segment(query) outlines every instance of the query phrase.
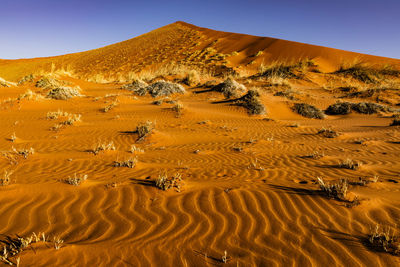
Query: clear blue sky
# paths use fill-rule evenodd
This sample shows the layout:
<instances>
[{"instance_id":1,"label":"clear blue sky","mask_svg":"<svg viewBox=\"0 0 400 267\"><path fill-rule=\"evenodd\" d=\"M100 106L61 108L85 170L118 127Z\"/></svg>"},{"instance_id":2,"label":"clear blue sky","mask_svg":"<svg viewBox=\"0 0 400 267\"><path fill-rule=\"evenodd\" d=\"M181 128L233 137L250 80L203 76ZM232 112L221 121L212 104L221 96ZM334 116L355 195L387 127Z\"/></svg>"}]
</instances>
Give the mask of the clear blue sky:
<instances>
[{"instance_id":1,"label":"clear blue sky","mask_svg":"<svg viewBox=\"0 0 400 267\"><path fill-rule=\"evenodd\" d=\"M271 1L239 0L226 0L180 1L175 0L155 1L145 0L139 1L127 0L0 0L0 58L20 58L57 55L88 50L129 39L170 23L180 20L200 26L218 30L243 33L261 36L266 36L389 57L400 58L400 0L338 0L334 1L320 0L279 0Z\"/></svg>"}]
</instances>

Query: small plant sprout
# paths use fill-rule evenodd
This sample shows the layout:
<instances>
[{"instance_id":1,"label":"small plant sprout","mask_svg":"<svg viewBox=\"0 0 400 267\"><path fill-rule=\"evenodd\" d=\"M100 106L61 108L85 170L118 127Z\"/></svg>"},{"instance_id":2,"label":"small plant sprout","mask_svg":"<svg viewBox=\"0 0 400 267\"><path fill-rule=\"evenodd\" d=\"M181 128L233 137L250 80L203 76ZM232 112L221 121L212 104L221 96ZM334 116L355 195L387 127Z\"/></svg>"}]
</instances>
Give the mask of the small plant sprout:
<instances>
[{"instance_id":1,"label":"small plant sprout","mask_svg":"<svg viewBox=\"0 0 400 267\"><path fill-rule=\"evenodd\" d=\"M67 183L71 185L78 186L85 181L86 181L88 176L86 175L81 175L77 176L76 172L73 177L69 177L65 180L66 182Z\"/></svg>"},{"instance_id":2,"label":"small plant sprout","mask_svg":"<svg viewBox=\"0 0 400 267\"><path fill-rule=\"evenodd\" d=\"M12 142L15 142L17 138L15 132L11 135L11 136L9 140Z\"/></svg>"},{"instance_id":3,"label":"small plant sprout","mask_svg":"<svg viewBox=\"0 0 400 267\"><path fill-rule=\"evenodd\" d=\"M223 263L227 263L228 259L227 252L225 249L224 254L221 259Z\"/></svg>"},{"instance_id":4,"label":"small plant sprout","mask_svg":"<svg viewBox=\"0 0 400 267\"><path fill-rule=\"evenodd\" d=\"M64 242L63 240L58 237L54 237L53 239L54 243L54 246L56 250L59 250Z\"/></svg>"},{"instance_id":5,"label":"small plant sprout","mask_svg":"<svg viewBox=\"0 0 400 267\"><path fill-rule=\"evenodd\" d=\"M135 145L131 145L130 150L130 151L132 154L139 153L143 153L144 151L145 150L141 149Z\"/></svg>"},{"instance_id":6,"label":"small plant sprout","mask_svg":"<svg viewBox=\"0 0 400 267\"><path fill-rule=\"evenodd\" d=\"M3 177L0 178L0 186L4 186L9 185L11 180L10 181L10 176L11 176L13 172L12 171L10 172L6 170L7 171L4 171Z\"/></svg>"}]
</instances>

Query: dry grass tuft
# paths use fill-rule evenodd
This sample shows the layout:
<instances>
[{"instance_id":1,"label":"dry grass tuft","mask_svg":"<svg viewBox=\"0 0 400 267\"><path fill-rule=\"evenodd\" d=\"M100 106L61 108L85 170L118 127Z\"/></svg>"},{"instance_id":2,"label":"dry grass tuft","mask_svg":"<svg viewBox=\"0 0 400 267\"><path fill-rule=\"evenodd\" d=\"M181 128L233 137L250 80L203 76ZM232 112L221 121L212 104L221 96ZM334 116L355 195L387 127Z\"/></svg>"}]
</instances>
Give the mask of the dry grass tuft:
<instances>
[{"instance_id":1,"label":"dry grass tuft","mask_svg":"<svg viewBox=\"0 0 400 267\"><path fill-rule=\"evenodd\" d=\"M12 146L12 150L15 154L23 156L26 160L27 159L29 155L33 155L35 152L35 151L31 146L28 150L27 148L21 149L17 149L13 147Z\"/></svg>"},{"instance_id":2,"label":"dry grass tuft","mask_svg":"<svg viewBox=\"0 0 400 267\"><path fill-rule=\"evenodd\" d=\"M347 102L340 102L330 105L325 111L325 113L329 115L346 115L350 113L351 112L352 104Z\"/></svg>"},{"instance_id":3,"label":"dry grass tuft","mask_svg":"<svg viewBox=\"0 0 400 267\"><path fill-rule=\"evenodd\" d=\"M183 94L185 93L185 89L180 85L176 83L173 83L161 80L154 83L146 87L147 92L153 97L168 96L172 94L177 94L175 93Z\"/></svg>"},{"instance_id":4,"label":"dry grass tuft","mask_svg":"<svg viewBox=\"0 0 400 267\"><path fill-rule=\"evenodd\" d=\"M123 167L134 168L136 165L138 161L136 157L134 158L130 158L123 161L114 161L114 167Z\"/></svg>"},{"instance_id":5,"label":"dry grass tuft","mask_svg":"<svg viewBox=\"0 0 400 267\"><path fill-rule=\"evenodd\" d=\"M80 92L80 88L76 87L56 87L58 88L54 88L49 91L46 97L49 98L59 100L66 100L72 98L72 97L81 96Z\"/></svg>"},{"instance_id":6,"label":"dry grass tuft","mask_svg":"<svg viewBox=\"0 0 400 267\"><path fill-rule=\"evenodd\" d=\"M111 141L107 144L108 143L100 143L95 146L94 147L91 151L94 155L98 155L101 151L112 151L116 149L114 145L113 141Z\"/></svg>"},{"instance_id":7,"label":"dry grass tuft","mask_svg":"<svg viewBox=\"0 0 400 267\"><path fill-rule=\"evenodd\" d=\"M137 141L139 141L144 140L147 136L151 135L152 131L154 130L155 124L155 123L151 121L147 121L143 123L139 123L141 124L137 125L136 130L135 132L138 134L138 138Z\"/></svg>"},{"instance_id":8,"label":"dry grass tuft","mask_svg":"<svg viewBox=\"0 0 400 267\"><path fill-rule=\"evenodd\" d=\"M18 85L21 85L27 82L33 82L35 78L35 75L31 74L29 75L27 75L22 78L18 81Z\"/></svg>"},{"instance_id":9,"label":"dry grass tuft","mask_svg":"<svg viewBox=\"0 0 400 267\"><path fill-rule=\"evenodd\" d=\"M44 99L44 96L33 91L28 89L27 91L26 91L17 98L19 100L25 99L26 100L35 100L35 101Z\"/></svg>"},{"instance_id":10,"label":"dry grass tuft","mask_svg":"<svg viewBox=\"0 0 400 267\"><path fill-rule=\"evenodd\" d=\"M400 255L400 239L397 235L396 237L393 229L392 232L389 227L385 229L380 227L379 225L376 225L373 231L371 228L371 233L369 234L368 239L369 243L375 250L389 253L395 255Z\"/></svg>"},{"instance_id":11,"label":"dry grass tuft","mask_svg":"<svg viewBox=\"0 0 400 267\"><path fill-rule=\"evenodd\" d=\"M161 172L158 177L155 181L155 186L160 189L165 191L171 188L176 188L177 191L180 192L182 184L182 175L178 173L177 173L173 176L169 178L168 177L166 173L161 174Z\"/></svg>"},{"instance_id":12,"label":"dry grass tuft","mask_svg":"<svg viewBox=\"0 0 400 267\"><path fill-rule=\"evenodd\" d=\"M4 186L9 185L11 180L10 181L10 176L11 176L13 172L8 172L10 171L5 170L3 175L0 179L0 186Z\"/></svg>"},{"instance_id":13,"label":"dry grass tuft","mask_svg":"<svg viewBox=\"0 0 400 267\"><path fill-rule=\"evenodd\" d=\"M59 109L59 110L51 112L48 112L46 116L46 118L50 120L57 119L61 117L66 117L70 115L68 112L65 112Z\"/></svg>"},{"instance_id":14,"label":"dry grass tuft","mask_svg":"<svg viewBox=\"0 0 400 267\"><path fill-rule=\"evenodd\" d=\"M173 110L176 114L176 117L178 117L182 116L183 110L184 112L184 105L181 103L180 102L176 103L172 108L172 112Z\"/></svg>"},{"instance_id":15,"label":"dry grass tuft","mask_svg":"<svg viewBox=\"0 0 400 267\"><path fill-rule=\"evenodd\" d=\"M14 265L19 266L20 258L16 258L15 257L25 249L26 249L32 244L41 242L46 243L51 242L49 237L44 234L46 233L37 233L33 232L30 236L22 237L18 236L14 238L8 236L4 246L1 250L2 255L0 255L0 261L1 261L9 265ZM54 249L59 250L64 242L63 240L55 236L53 237ZM15 258L15 263L12 261L12 258Z\"/></svg>"},{"instance_id":16,"label":"dry grass tuft","mask_svg":"<svg viewBox=\"0 0 400 267\"><path fill-rule=\"evenodd\" d=\"M292 109L297 113L304 117L310 118L323 119L325 118L325 116L323 112L319 109L314 106L304 103L295 103Z\"/></svg>"},{"instance_id":17,"label":"dry grass tuft","mask_svg":"<svg viewBox=\"0 0 400 267\"><path fill-rule=\"evenodd\" d=\"M192 70L188 72L186 76L183 80L183 83L189 86L195 86L199 84L200 82L200 77L199 73L196 70Z\"/></svg>"},{"instance_id":18,"label":"dry grass tuft","mask_svg":"<svg viewBox=\"0 0 400 267\"><path fill-rule=\"evenodd\" d=\"M349 201L347 196L348 192L348 181L345 179L341 179L339 182L331 184L327 182L325 182L322 178L318 177L318 183L321 190L324 193L330 198L333 198L340 201L347 202L347 207L352 207L356 206L360 204L360 202L357 196L351 201Z\"/></svg>"},{"instance_id":19,"label":"dry grass tuft","mask_svg":"<svg viewBox=\"0 0 400 267\"><path fill-rule=\"evenodd\" d=\"M331 129L322 128L322 129L317 132L317 134L327 138L334 138L339 136L340 134L337 132Z\"/></svg>"},{"instance_id":20,"label":"dry grass tuft","mask_svg":"<svg viewBox=\"0 0 400 267\"><path fill-rule=\"evenodd\" d=\"M246 87L242 84L241 84L230 78L228 78L223 82L217 85L212 87L211 90L212 90L223 93L226 99L227 98L237 97L246 90Z\"/></svg>"},{"instance_id":21,"label":"dry grass tuft","mask_svg":"<svg viewBox=\"0 0 400 267\"><path fill-rule=\"evenodd\" d=\"M266 110L265 107L259 99L260 95L258 91L253 89L248 91L245 95L235 100L236 104L245 107L250 115L256 115L265 114Z\"/></svg>"},{"instance_id":22,"label":"dry grass tuft","mask_svg":"<svg viewBox=\"0 0 400 267\"><path fill-rule=\"evenodd\" d=\"M73 177L69 177L64 181L67 183L71 185L78 186L82 184L83 182L87 180L88 176L86 175L79 175L79 176L75 173Z\"/></svg>"},{"instance_id":23,"label":"dry grass tuft","mask_svg":"<svg viewBox=\"0 0 400 267\"><path fill-rule=\"evenodd\" d=\"M125 85L121 87L121 89L125 89L131 91L132 91L136 94L140 96L143 96L147 94L147 90L146 89L148 86L149 85L145 82L141 80L134 80L133 82Z\"/></svg>"},{"instance_id":24,"label":"dry grass tuft","mask_svg":"<svg viewBox=\"0 0 400 267\"><path fill-rule=\"evenodd\" d=\"M355 162L352 160L348 158L347 159L341 162L338 166L339 168L343 168L347 169L356 170L360 167L361 167L362 163L356 162Z\"/></svg>"},{"instance_id":25,"label":"dry grass tuft","mask_svg":"<svg viewBox=\"0 0 400 267\"><path fill-rule=\"evenodd\" d=\"M102 112L106 113L111 110L115 107L118 106L118 102L116 101L115 101L110 104L101 109Z\"/></svg>"},{"instance_id":26,"label":"dry grass tuft","mask_svg":"<svg viewBox=\"0 0 400 267\"><path fill-rule=\"evenodd\" d=\"M144 150L139 148L135 145L131 145L130 149L129 151L133 154L139 153L143 153L144 151Z\"/></svg>"}]
</instances>

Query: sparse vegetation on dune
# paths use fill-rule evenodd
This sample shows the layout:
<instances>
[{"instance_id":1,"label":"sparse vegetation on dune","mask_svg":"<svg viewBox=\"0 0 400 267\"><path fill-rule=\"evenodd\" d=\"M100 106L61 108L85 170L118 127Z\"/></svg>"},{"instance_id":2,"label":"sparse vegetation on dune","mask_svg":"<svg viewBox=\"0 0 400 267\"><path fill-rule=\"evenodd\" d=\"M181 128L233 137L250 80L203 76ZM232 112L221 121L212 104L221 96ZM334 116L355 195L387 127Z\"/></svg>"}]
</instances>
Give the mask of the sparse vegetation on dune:
<instances>
[{"instance_id":1,"label":"sparse vegetation on dune","mask_svg":"<svg viewBox=\"0 0 400 267\"><path fill-rule=\"evenodd\" d=\"M340 168L350 169L353 170L357 170L362 164L358 162L356 162L348 158L347 159L341 162L338 166Z\"/></svg>"},{"instance_id":2,"label":"sparse vegetation on dune","mask_svg":"<svg viewBox=\"0 0 400 267\"><path fill-rule=\"evenodd\" d=\"M5 170L1 178L0 179L0 186L4 186L9 185L11 180L10 179L11 174L12 176L12 172L6 170L6 172Z\"/></svg>"},{"instance_id":3,"label":"sparse vegetation on dune","mask_svg":"<svg viewBox=\"0 0 400 267\"><path fill-rule=\"evenodd\" d=\"M297 113L305 117L310 118L320 119L324 119L325 117L324 113L319 109L309 104L303 103L295 103L293 107L293 110Z\"/></svg>"},{"instance_id":4,"label":"sparse vegetation on dune","mask_svg":"<svg viewBox=\"0 0 400 267\"><path fill-rule=\"evenodd\" d=\"M17 100L24 100L22 99L29 100L35 100L35 101L44 99L44 96L39 93L33 92L33 91L29 89L26 91L17 98Z\"/></svg>"},{"instance_id":5,"label":"sparse vegetation on dune","mask_svg":"<svg viewBox=\"0 0 400 267\"><path fill-rule=\"evenodd\" d=\"M165 173L160 173L156 180L155 181L155 186L160 189L165 191L169 189L174 188L179 192L181 191L182 184L183 178L182 180L182 176L180 173L176 173L174 176L170 177Z\"/></svg>"},{"instance_id":6,"label":"sparse vegetation on dune","mask_svg":"<svg viewBox=\"0 0 400 267\"><path fill-rule=\"evenodd\" d=\"M329 115L346 115L350 113L351 111L352 106L351 103L345 102L341 102L330 105L325 111L325 113Z\"/></svg>"},{"instance_id":7,"label":"sparse vegetation on dune","mask_svg":"<svg viewBox=\"0 0 400 267\"><path fill-rule=\"evenodd\" d=\"M371 233L368 236L368 241L370 246L374 249L378 251L385 252L395 255L400 255L400 237L395 235L395 231L389 227L386 228L386 229L378 225L376 225L374 229L371 229Z\"/></svg>"},{"instance_id":8,"label":"sparse vegetation on dune","mask_svg":"<svg viewBox=\"0 0 400 267\"><path fill-rule=\"evenodd\" d=\"M143 96L147 94L147 90L146 89L148 86L149 85L145 82L141 80L134 80L134 81L121 87L123 89L129 90L132 91L136 94L140 96Z\"/></svg>"},{"instance_id":9,"label":"sparse vegetation on dune","mask_svg":"<svg viewBox=\"0 0 400 267\"><path fill-rule=\"evenodd\" d=\"M87 175L83 175L83 174L78 175L75 173L73 177L69 177L64 181L67 183L71 185L77 186L81 185L84 181L86 181L88 177Z\"/></svg>"},{"instance_id":10,"label":"sparse vegetation on dune","mask_svg":"<svg viewBox=\"0 0 400 267\"><path fill-rule=\"evenodd\" d=\"M114 145L113 141L108 142L110 143L99 143L93 147L94 148L90 151L95 155L98 155L100 152L105 151L112 151L116 149Z\"/></svg>"},{"instance_id":11,"label":"sparse vegetation on dune","mask_svg":"<svg viewBox=\"0 0 400 267\"><path fill-rule=\"evenodd\" d=\"M136 157L135 158L131 158L121 161L118 160L114 161L114 162L113 166L116 167L123 167L134 168L136 165L138 161Z\"/></svg>"},{"instance_id":12,"label":"sparse vegetation on dune","mask_svg":"<svg viewBox=\"0 0 400 267\"><path fill-rule=\"evenodd\" d=\"M44 233L39 232L37 235L34 231L30 236L26 236L24 237L18 236L14 238L8 236L4 246L1 248L0 261L1 261L9 265L14 265L19 266L20 258L15 257L26 249L28 249L30 245L41 242L46 243L53 243L55 250L59 250L64 242L61 238L57 236L53 236L53 240L51 242L51 238Z\"/></svg>"},{"instance_id":13,"label":"sparse vegetation on dune","mask_svg":"<svg viewBox=\"0 0 400 267\"><path fill-rule=\"evenodd\" d=\"M352 200L350 201L348 198L348 189L349 185L347 179L342 179L338 182L336 183L332 183L326 182L323 178L319 177L318 177L317 181L320 189L327 197L331 198L348 203L347 207L352 207L356 206L360 204L360 202L357 196Z\"/></svg>"},{"instance_id":14,"label":"sparse vegetation on dune","mask_svg":"<svg viewBox=\"0 0 400 267\"><path fill-rule=\"evenodd\" d=\"M154 83L145 88L151 96L154 97L167 96L178 93L180 94L184 94L185 90L181 85L161 80Z\"/></svg>"},{"instance_id":15,"label":"sparse vegetation on dune","mask_svg":"<svg viewBox=\"0 0 400 267\"><path fill-rule=\"evenodd\" d=\"M268 65L264 65L260 66L259 72L259 76L268 77L266 78L274 77L278 77L286 79L290 79L292 78L297 79L301 79L303 75L303 72L312 67L316 67L314 61L310 59L304 59L294 63L274 62Z\"/></svg>"},{"instance_id":16,"label":"sparse vegetation on dune","mask_svg":"<svg viewBox=\"0 0 400 267\"><path fill-rule=\"evenodd\" d=\"M384 78L384 76L400 76L400 71L395 69L389 65L381 67L382 66L369 66L360 62L356 62L347 66L343 65L333 74L339 74L343 75L350 76L365 83L375 83Z\"/></svg>"},{"instance_id":17,"label":"sparse vegetation on dune","mask_svg":"<svg viewBox=\"0 0 400 267\"><path fill-rule=\"evenodd\" d=\"M266 112L265 107L262 103L259 98L260 96L259 92L255 90L249 90L245 95L236 100L236 103L241 106L245 107L248 111L249 114L254 115L264 114Z\"/></svg>"},{"instance_id":18,"label":"sparse vegetation on dune","mask_svg":"<svg viewBox=\"0 0 400 267\"><path fill-rule=\"evenodd\" d=\"M138 140L136 141L141 141L145 139L147 136L151 135L152 132L155 126L155 123L151 121L146 121L146 122L138 124L135 131L138 135Z\"/></svg>"},{"instance_id":19,"label":"sparse vegetation on dune","mask_svg":"<svg viewBox=\"0 0 400 267\"><path fill-rule=\"evenodd\" d=\"M22 78L18 81L18 85L23 85L25 83L29 82L33 82L35 78L35 75L31 74L27 75Z\"/></svg>"},{"instance_id":20,"label":"sparse vegetation on dune","mask_svg":"<svg viewBox=\"0 0 400 267\"><path fill-rule=\"evenodd\" d=\"M71 87L59 87L51 89L48 93L47 96L47 98L49 98L59 100L66 100L72 98L72 97L81 96L80 92L80 88L76 87L75 88Z\"/></svg>"},{"instance_id":21,"label":"sparse vegetation on dune","mask_svg":"<svg viewBox=\"0 0 400 267\"><path fill-rule=\"evenodd\" d=\"M237 82L231 78L228 78L223 82L219 84L212 87L211 89L217 92L222 92L226 99L227 98L237 97L241 95L246 89L246 87L244 85Z\"/></svg>"},{"instance_id":22,"label":"sparse vegetation on dune","mask_svg":"<svg viewBox=\"0 0 400 267\"><path fill-rule=\"evenodd\" d=\"M320 129L317 133L317 134L327 138L334 138L339 136L339 133L331 129L324 128Z\"/></svg>"},{"instance_id":23,"label":"sparse vegetation on dune","mask_svg":"<svg viewBox=\"0 0 400 267\"><path fill-rule=\"evenodd\" d=\"M195 70L192 70L188 72L186 76L183 80L183 83L189 86L194 86L198 85L200 81L200 77L199 73Z\"/></svg>"}]
</instances>

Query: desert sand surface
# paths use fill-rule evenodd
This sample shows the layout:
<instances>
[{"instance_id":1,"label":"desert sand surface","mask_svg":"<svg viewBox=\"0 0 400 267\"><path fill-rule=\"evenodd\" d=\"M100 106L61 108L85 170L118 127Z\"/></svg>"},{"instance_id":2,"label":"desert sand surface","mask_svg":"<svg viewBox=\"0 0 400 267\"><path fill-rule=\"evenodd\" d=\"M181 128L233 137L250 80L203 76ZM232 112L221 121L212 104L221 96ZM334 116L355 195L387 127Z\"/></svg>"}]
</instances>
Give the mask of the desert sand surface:
<instances>
[{"instance_id":1,"label":"desert sand surface","mask_svg":"<svg viewBox=\"0 0 400 267\"><path fill-rule=\"evenodd\" d=\"M400 220L400 126L390 125L399 119L400 101L400 60L372 56L270 38L220 32L178 22L130 40L95 50L57 57L0 61L0 76L4 79L0 88L0 262L5 265L34 266L400 266L399 224ZM323 111L333 104L349 102L354 106L358 103L375 103L370 115L353 108L346 114L325 114L323 119L303 117L292 108L297 103L308 103ZM162 80L177 84L185 92L156 97L141 94L124 86L140 79L150 85ZM236 100L250 91L257 91L257 101L266 111L254 115ZM343 196L325 194L319 180L334 184L345 178L348 191ZM216 89L229 77L241 85L238 95L228 97ZM49 92L58 87L75 88L79 93L68 99L54 99ZM378 224L381 230L390 229L391 242L386 250L378 244L382 235L370 238ZM164 175L178 178L175 186L166 190L157 185L157 180ZM153 130L142 138L138 137L137 126L150 121ZM333 138L325 137L323 129L337 133ZM83 180L71 180L75 175Z\"/></svg>"}]
</instances>

